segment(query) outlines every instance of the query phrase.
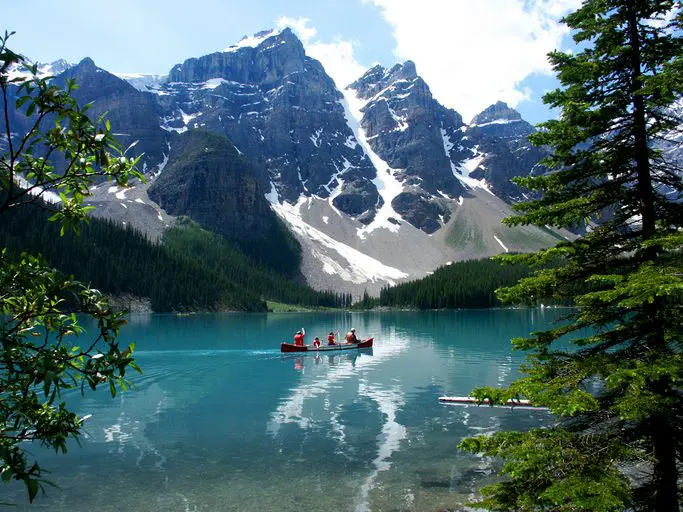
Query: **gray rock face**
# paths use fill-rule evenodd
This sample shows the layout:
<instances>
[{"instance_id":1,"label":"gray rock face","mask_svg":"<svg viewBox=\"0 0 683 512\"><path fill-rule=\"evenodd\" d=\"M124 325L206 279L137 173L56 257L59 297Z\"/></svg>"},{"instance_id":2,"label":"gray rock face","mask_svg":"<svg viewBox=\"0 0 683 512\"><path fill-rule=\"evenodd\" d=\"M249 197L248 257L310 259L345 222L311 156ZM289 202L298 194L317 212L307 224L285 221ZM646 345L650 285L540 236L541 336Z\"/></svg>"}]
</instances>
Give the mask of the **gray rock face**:
<instances>
[{"instance_id":1,"label":"gray rock face","mask_svg":"<svg viewBox=\"0 0 683 512\"><path fill-rule=\"evenodd\" d=\"M522 200L527 192L510 181L513 177L524 176L545 172L546 168L538 163L549 154L546 148L532 146L527 137L534 132L535 128L523 119L519 113L504 103L499 101L474 117L465 134L473 146L473 156L480 158L479 166L469 176L487 181L495 195L510 203Z\"/></svg>"},{"instance_id":2,"label":"gray rock face","mask_svg":"<svg viewBox=\"0 0 683 512\"><path fill-rule=\"evenodd\" d=\"M268 188L272 182L282 199L294 203L303 195L325 198L337 189L333 204L343 212L367 222L372 218L380 199L374 183L375 170L359 146L346 122L340 93L319 62L306 56L302 44L288 28L282 32L266 37L254 47L246 46L233 48L196 59L190 59L174 67L169 74L169 82L162 91L175 98L175 102L168 106L164 119L166 129L179 131L200 127L226 135L255 166Z\"/></svg>"},{"instance_id":3,"label":"gray rock face","mask_svg":"<svg viewBox=\"0 0 683 512\"><path fill-rule=\"evenodd\" d=\"M251 166L224 137L199 130L192 130L173 138L169 163L149 189L149 197L165 210L174 215L186 215L202 225L222 235L239 246L246 253L284 271L298 268L298 261L283 261L298 258L298 246L291 250L296 244L281 224L265 198L265 193Z\"/></svg>"},{"instance_id":4,"label":"gray rock face","mask_svg":"<svg viewBox=\"0 0 683 512\"><path fill-rule=\"evenodd\" d=\"M86 57L78 64L57 75L54 80L58 84L65 85L67 79L75 80L79 87L74 93L74 97L82 104L93 102L88 114L93 120L106 113L116 134L116 138L125 149L130 145L137 142L126 155L133 156L144 154L143 172L152 171L161 164L167 151L168 134L158 126L160 110L153 95L138 91L125 81L96 66L92 59Z\"/></svg>"},{"instance_id":5,"label":"gray rock face","mask_svg":"<svg viewBox=\"0 0 683 512\"><path fill-rule=\"evenodd\" d=\"M432 233L450 220L450 209L447 203L444 199L437 199L429 195L419 188L417 187L407 190L397 195L393 200L392 204L396 210L402 212L403 218L416 227L428 233Z\"/></svg>"},{"instance_id":6,"label":"gray rock face","mask_svg":"<svg viewBox=\"0 0 683 512\"><path fill-rule=\"evenodd\" d=\"M427 233L431 233L440 227L439 218L443 213L439 201L444 197L456 198L464 192L464 188L455 175L455 170L460 161L470 156L469 145L463 138L463 121L458 113L441 105L432 96L429 88L422 78L417 75L414 63L409 60L402 65L398 64L390 69L375 66L349 86L359 97L367 102L362 110L363 114L361 125L365 131L371 148L393 169L398 170L395 174L410 190L396 197L391 206L407 220Z\"/></svg>"},{"instance_id":7,"label":"gray rock face","mask_svg":"<svg viewBox=\"0 0 683 512\"><path fill-rule=\"evenodd\" d=\"M475 116L470 123L470 126L477 126L493 124L502 124L514 122L522 120L521 114L517 111L511 108L504 102L499 101L488 107L483 111Z\"/></svg>"}]
</instances>

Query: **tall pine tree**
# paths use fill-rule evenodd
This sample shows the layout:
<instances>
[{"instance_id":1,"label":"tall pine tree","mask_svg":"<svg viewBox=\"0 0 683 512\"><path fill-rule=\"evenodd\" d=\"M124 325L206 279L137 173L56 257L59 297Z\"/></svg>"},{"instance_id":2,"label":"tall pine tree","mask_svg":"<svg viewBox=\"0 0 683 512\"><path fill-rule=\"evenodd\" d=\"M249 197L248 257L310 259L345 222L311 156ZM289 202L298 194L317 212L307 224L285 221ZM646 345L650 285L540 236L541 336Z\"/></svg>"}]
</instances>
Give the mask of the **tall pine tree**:
<instances>
[{"instance_id":1,"label":"tall pine tree","mask_svg":"<svg viewBox=\"0 0 683 512\"><path fill-rule=\"evenodd\" d=\"M504 390L479 388L474 395L500 401L522 394L537 404L549 407L559 420L553 427L521 433L509 432L466 440L460 445L467 450L504 457L504 480L483 490L484 499L479 505L492 510L607 511L626 510L678 511L683 402L683 190L680 163L666 160L675 154L667 144L680 140L683 81L682 15L680 2L668 0L585 0L580 9L565 18L581 51L571 54L556 52L549 55L563 87L546 95L545 102L562 110L559 118L545 123L533 142L550 146L554 152L547 163L554 170L548 175L517 180L521 185L540 192L539 198L516 206L516 214L506 223L588 227L585 236L533 254L504 257L534 266L557 262L498 294L506 302L522 302L532 297L573 298L578 310L565 325L512 342L516 348L530 351L523 377ZM574 346L564 351L557 341L569 334Z\"/></svg>"}]
</instances>

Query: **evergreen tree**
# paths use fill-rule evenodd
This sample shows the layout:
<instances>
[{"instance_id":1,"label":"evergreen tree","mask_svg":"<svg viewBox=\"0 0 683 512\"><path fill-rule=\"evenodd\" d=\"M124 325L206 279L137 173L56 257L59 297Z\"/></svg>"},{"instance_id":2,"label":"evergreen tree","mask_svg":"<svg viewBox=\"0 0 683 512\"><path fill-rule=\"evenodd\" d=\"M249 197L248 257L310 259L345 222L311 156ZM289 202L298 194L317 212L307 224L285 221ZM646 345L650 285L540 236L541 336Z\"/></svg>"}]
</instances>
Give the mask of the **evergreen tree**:
<instances>
[{"instance_id":1,"label":"evergreen tree","mask_svg":"<svg viewBox=\"0 0 683 512\"><path fill-rule=\"evenodd\" d=\"M367 308L377 305L392 307L406 307L420 309L440 309L485 308L500 306L500 302L494 295L494 290L502 286L510 286L529 273L529 268L524 265L506 265L491 259L482 259L459 262L439 268L431 275L424 278L403 283L382 289L378 300L374 299L367 300ZM361 307L366 303L359 303Z\"/></svg>"},{"instance_id":2,"label":"evergreen tree","mask_svg":"<svg viewBox=\"0 0 683 512\"><path fill-rule=\"evenodd\" d=\"M531 351L522 377L505 390L479 388L473 394L500 402L510 397L525 396L537 404L547 406L559 419L555 426L523 433L507 432L465 440L461 445L466 450L504 457L504 480L483 490L485 498L478 506L491 510L614 511L629 510L678 511L683 400L683 211L681 169L666 159L671 153L658 150L673 139L682 122L675 114L683 88L682 12L680 2L669 0L585 0L581 8L564 18L581 50L573 54L555 52L549 55L563 87L546 95L545 102L561 109L561 118L544 123L533 142L550 146L555 152L546 162L554 171L546 175L516 180L519 184L542 193L539 198L516 206L517 215L507 219L507 224L591 225L586 236L533 254L503 257L534 266L552 261L559 263L498 292L503 301L519 302L538 297L573 298L578 308L567 324L512 341L516 348ZM566 351L556 343L570 333L574 347Z\"/></svg>"}]
</instances>

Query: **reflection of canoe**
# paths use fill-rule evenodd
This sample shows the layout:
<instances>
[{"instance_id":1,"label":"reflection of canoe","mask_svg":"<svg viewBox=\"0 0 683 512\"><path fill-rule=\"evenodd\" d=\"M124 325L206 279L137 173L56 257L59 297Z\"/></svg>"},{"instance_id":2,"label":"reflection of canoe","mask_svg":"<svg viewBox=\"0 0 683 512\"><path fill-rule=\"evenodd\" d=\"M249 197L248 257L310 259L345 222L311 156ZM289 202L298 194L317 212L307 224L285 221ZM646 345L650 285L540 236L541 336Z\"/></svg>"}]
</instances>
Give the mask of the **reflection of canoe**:
<instances>
[{"instance_id":1,"label":"reflection of canoe","mask_svg":"<svg viewBox=\"0 0 683 512\"><path fill-rule=\"evenodd\" d=\"M334 345L322 345L317 349L310 345L299 346L289 343L281 343L281 352L326 352L344 350L370 348L372 347L374 338L369 338L356 344L352 344L342 343Z\"/></svg>"}]
</instances>

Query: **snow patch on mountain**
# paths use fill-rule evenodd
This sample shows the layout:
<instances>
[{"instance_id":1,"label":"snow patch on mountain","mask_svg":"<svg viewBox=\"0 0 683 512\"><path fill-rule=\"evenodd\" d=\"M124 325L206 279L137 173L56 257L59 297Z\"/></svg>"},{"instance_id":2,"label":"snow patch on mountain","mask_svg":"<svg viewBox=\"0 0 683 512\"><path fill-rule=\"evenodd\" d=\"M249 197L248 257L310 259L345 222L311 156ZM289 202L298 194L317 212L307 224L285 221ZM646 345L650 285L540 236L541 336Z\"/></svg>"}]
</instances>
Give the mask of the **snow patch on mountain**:
<instances>
[{"instance_id":1,"label":"snow patch on mountain","mask_svg":"<svg viewBox=\"0 0 683 512\"><path fill-rule=\"evenodd\" d=\"M470 173L477 169L485 158L485 154L477 153L472 157L462 162L460 166L456 166L451 159L450 153L454 146L444 129L441 129L444 151L449 160L453 174L460 182L469 188L481 188L494 195L485 179L475 179L470 177ZM462 206L462 195L458 199L458 204Z\"/></svg>"},{"instance_id":2,"label":"snow patch on mountain","mask_svg":"<svg viewBox=\"0 0 683 512\"><path fill-rule=\"evenodd\" d=\"M409 125L405 117L398 115L392 108L388 106L389 104L385 100L389 112L393 119L397 124L397 128L393 129L396 131L404 131L408 129Z\"/></svg>"},{"instance_id":3,"label":"snow patch on mountain","mask_svg":"<svg viewBox=\"0 0 683 512\"><path fill-rule=\"evenodd\" d=\"M342 91L343 98L340 102L344 108L347 123L361 147L377 171L377 176L373 181L385 203L377 212L373 221L365 227L357 230L358 235L362 240L369 233L379 228L383 228L393 232L398 232L400 226L390 222L388 218L403 219L391 206L391 201L403 191L403 186L394 176L395 169L393 169L373 151L368 142L366 134L361 125L362 116L362 109L369 101L358 98L354 91L347 88Z\"/></svg>"},{"instance_id":4,"label":"snow patch on mountain","mask_svg":"<svg viewBox=\"0 0 683 512\"><path fill-rule=\"evenodd\" d=\"M502 124L507 124L520 122L524 121L521 119L497 119L495 120L479 124L474 123L470 125L470 128L475 127L482 127L491 125Z\"/></svg>"},{"instance_id":5,"label":"snow patch on mountain","mask_svg":"<svg viewBox=\"0 0 683 512\"><path fill-rule=\"evenodd\" d=\"M506 253L510 251L508 249L498 237L494 235L494 238L496 241L503 249Z\"/></svg>"},{"instance_id":6,"label":"snow patch on mountain","mask_svg":"<svg viewBox=\"0 0 683 512\"><path fill-rule=\"evenodd\" d=\"M319 129L315 131L315 133L310 136L310 140L311 140L315 147L320 147L320 141L319 143L320 136L323 132L323 128L319 128Z\"/></svg>"},{"instance_id":7,"label":"snow patch on mountain","mask_svg":"<svg viewBox=\"0 0 683 512\"><path fill-rule=\"evenodd\" d=\"M470 173L477 169L481 164L485 157L485 155L479 153L461 163L461 165L457 168L452 164L451 164L454 176L463 184L470 188L481 188L490 194L495 196L490 186L485 179L477 179L470 177Z\"/></svg>"},{"instance_id":8,"label":"snow patch on mountain","mask_svg":"<svg viewBox=\"0 0 683 512\"><path fill-rule=\"evenodd\" d=\"M222 78L211 78L202 83L202 89L214 89L223 84L228 84L232 83Z\"/></svg>"},{"instance_id":9,"label":"snow patch on mountain","mask_svg":"<svg viewBox=\"0 0 683 512\"><path fill-rule=\"evenodd\" d=\"M134 87L136 89L143 92L152 92L161 95L167 94L159 89L160 86L166 82L167 75L140 73L122 73L116 72L111 74L113 74L119 78L124 80Z\"/></svg>"},{"instance_id":10,"label":"snow patch on mountain","mask_svg":"<svg viewBox=\"0 0 683 512\"><path fill-rule=\"evenodd\" d=\"M259 32L250 37L245 35L239 42L226 48L222 51L227 53L230 52L234 52L242 48L250 47L254 48L264 42L267 38L279 34L275 29L271 30Z\"/></svg>"},{"instance_id":11,"label":"snow patch on mountain","mask_svg":"<svg viewBox=\"0 0 683 512\"><path fill-rule=\"evenodd\" d=\"M314 251L314 256L323 264L323 271L331 275L337 275L346 281L358 284L369 282L385 281L393 286L398 280L408 277L406 273L396 268L385 265L378 260L366 255L351 247L335 240L326 234L310 225L303 220L300 209L303 205L308 203L309 198L301 198L295 206L286 202L280 203L271 202L271 206L275 211L288 225L296 233L315 243L322 248L336 252L341 258L334 259L324 254L320 251Z\"/></svg>"},{"instance_id":12,"label":"snow patch on mountain","mask_svg":"<svg viewBox=\"0 0 683 512\"><path fill-rule=\"evenodd\" d=\"M171 151L171 146L170 142L167 142L167 147L168 153L164 152L162 153L163 159L158 165L156 169L152 173L152 178L159 176L166 166L168 162Z\"/></svg>"},{"instance_id":13,"label":"snow patch on mountain","mask_svg":"<svg viewBox=\"0 0 683 512\"><path fill-rule=\"evenodd\" d=\"M348 136L345 142L343 144L351 149L355 149L358 144L354 136Z\"/></svg>"},{"instance_id":14,"label":"snow patch on mountain","mask_svg":"<svg viewBox=\"0 0 683 512\"><path fill-rule=\"evenodd\" d=\"M189 114L185 113L182 109L179 109L180 113L182 117L183 121L184 124L187 125L194 119L201 115L203 113L201 112L193 113Z\"/></svg>"},{"instance_id":15,"label":"snow patch on mountain","mask_svg":"<svg viewBox=\"0 0 683 512\"><path fill-rule=\"evenodd\" d=\"M37 78L43 79L49 77L57 75L73 67L73 64L69 63L62 59L49 63L36 63L37 68L36 73ZM28 79L33 77L32 73L26 65L13 64L8 68L7 75L9 81L19 78L24 79ZM30 61L26 63L29 66L33 64Z\"/></svg>"},{"instance_id":16,"label":"snow patch on mountain","mask_svg":"<svg viewBox=\"0 0 683 512\"><path fill-rule=\"evenodd\" d=\"M270 183L271 188L269 192L265 194L265 198L267 199L270 204L274 206L279 204L279 198L278 194L277 189L272 181Z\"/></svg>"},{"instance_id":17,"label":"snow patch on mountain","mask_svg":"<svg viewBox=\"0 0 683 512\"><path fill-rule=\"evenodd\" d=\"M454 145L451 141L446 131L442 127L440 130L445 154L449 161L451 168L451 170L456 177L461 173L457 166L453 163L451 156L451 151L454 147Z\"/></svg>"},{"instance_id":18,"label":"snow patch on mountain","mask_svg":"<svg viewBox=\"0 0 683 512\"><path fill-rule=\"evenodd\" d=\"M463 176L467 177L480 166L486 155L479 153L469 159L464 161L461 166L460 171Z\"/></svg>"},{"instance_id":19,"label":"snow patch on mountain","mask_svg":"<svg viewBox=\"0 0 683 512\"><path fill-rule=\"evenodd\" d=\"M14 180L19 187L23 189L30 189L29 194L34 197L40 198L46 202L53 204L61 203L61 199L58 194L50 190L47 190L42 187L34 185L28 181L22 176L15 175Z\"/></svg>"}]
</instances>

